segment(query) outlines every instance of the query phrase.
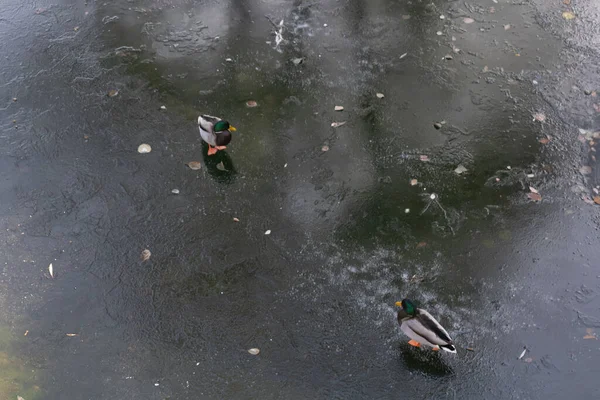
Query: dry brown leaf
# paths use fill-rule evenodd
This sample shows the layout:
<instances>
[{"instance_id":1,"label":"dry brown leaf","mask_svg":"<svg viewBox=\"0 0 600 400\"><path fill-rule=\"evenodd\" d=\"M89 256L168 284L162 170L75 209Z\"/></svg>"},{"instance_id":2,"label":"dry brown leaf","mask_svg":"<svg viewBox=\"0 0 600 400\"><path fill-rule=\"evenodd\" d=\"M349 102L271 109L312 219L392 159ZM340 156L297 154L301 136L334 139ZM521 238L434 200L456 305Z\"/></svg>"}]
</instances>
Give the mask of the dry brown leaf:
<instances>
[{"instance_id":1,"label":"dry brown leaf","mask_svg":"<svg viewBox=\"0 0 600 400\"><path fill-rule=\"evenodd\" d=\"M528 193L527 196L529 199L537 202L542 200L542 196L538 193Z\"/></svg>"},{"instance_id":2,"label":"dry brown leaf","mask_svg":"<svg viewBox=\"0 0 600 400\"><path fill-rule=\"evenodd\" d=\"M261 351L257 348L252 348L248 350L248 353L252 355L258 355L260 352Z\"/></svg>"},{"instance_id":3,"label":"dry brown leaf","mask_svg":"<svg viewBox=\"0 0 600 400\"><path fill-rule=\"evenodd\" d=\"M233 220L235 222L239 222L240 220L236 217L234 217Z\"/></svg>"},{"instance_id":4,"label":"dry brown leaf","mask_svg":"<svg viewBox=\"0 0 600 400\"><path fill-rule=\"evenodd\" d=\"M539 193L539 191L531 186L529 186L530 191L533 193Z\"/></svg>"},{"instance_id":5,"label":"dry brown leaf","mask_svg":"<svg viewBox=\"0 0 600 400\"><path fill-rule=\"evenodd\" d=\"M24 336L27 336L29 332L29 330L26 330L24 334Z\"/></svg>"},{"instance_id":6,"label":"dry brown leaf","mask_svg":"<svg viewBox=\"0 0 600 400\"><path fill-rule=\"evenodd\" d=\"M333 122L331 123L331 127L332 127L336 128L346 124L346 121L341 121L343 122Z\"/></svg>"},{"instance_id":7,"label":"dry brown leaf","mask_svg":"<svg viewBox=\"0 0 600 400\"><path fill-rule=\"evenodd\" d=\"M546 138L543 138L538 141L542 144L546 144L550 142L550 139Z\"/></svg>"},{"instance_id":8,"label":"dry brown leaf","mask_svg":"<svg viewBox=\"0 0 600 400\"><path fill-rule=\"evenodd\" d=\"M568 5L572 4L571 3L571 0L563 0L563 4Z\"/></svg>"},{"instance_id":9,"label":"dry brown leaf","mask_svg":"<svg viewBox=\"0 0 600 400\"><path fill-rule=\"evenodd\" d=\"M119 91L114 89L113 90L109 90L108 95L110 97L114 97L118 95L119 93Z\"/></svg>"},{"instance_id":10,"label":"dry brown leaf","mask_svg":"<svg viewBox=\"0 0 600 400\"><path fill-rule=\"evenodd\" d=\"M471 351L471 352L475 351L473 348L467 347L466 350Z\"/></svg>"},{"instance_id":11,"label":"dry brown leaf","mask_svg":"<svg viewBox=\"0 0 600 400\"><path fill-rule=\"evenodd\" d=\"M324 153L325 152L329 151L329 146L325 145L324 146L323 145L321 149Z\"/></svg>"},{"instance_id":12,"label":"dry brown leaf","mask_svg":"<svg viewBox=\"0 0 600 400\"><path fill-rule=\"evenodd\" d=\"M417 185L418 183L417 179L411 179L410 181L410 185L413 186Z\"/></svg>"},{"instance_id":13,"label":"dry brown leaf","mask_svg":"<svg viewBox=\"0 0 600 400\"><path fill-rule=\"evenodd\" d=\"M140 257L142 261L146 261L151 257L151 253L150 250L146 249L144 250L143 250Z\"/></svg>"},{"instance_id":14,"label":"dry brown leaf","mask_svg":"<svg viewBox=\"0 0 600 400\"><path fill-rule=\"evenodd\" d=\"M201 169L201 163L197 161L191 161L186 164L189 168L193 170L197 170Z\"/></svg>"},{"instance_id":15,"label":"dry brown leaf","mask_svg":"<svg viewBox=\"0 0 600 400\"><path fill-rule=\"evenodd\" d=\"M67 333L66 336L70 337L74 337L79 335L78 334L72 333Z\"/></svg>"},{"instance_id":16,"label":"dry brown leaf","mask_svg":"<svg viewBox=\"0 0 600 400\"><path fill-rule=\"evenodd\" d=\"M585 339L587 339L585 340L590 339L597 340L597 337L593 335L586 335L582 338Z\"/></svg>"},{"instance_id":17,"label":"dry brown leaf","mask_svg":"<svg viewBox=\"0 0 600 400\"><path fill-rule=\"evenodd\" d=\"M252 108L257 107L258 103L257 102L253 100L250 100L246 102L246 106L249 108Z\"/></svg>"},{"instance_id":18,"label":"dry brown leaf","mask_svg":"<svg viewBox=\"0 0 600 400\"><path fill-rule=\"evenodd\" d=\"M567 20L571 20L575 18L576 17L575 14L569 11L566 11L562 13L563 18Z\"/></svg>"},{"instance_id":19,"label":"dry brown leaf","mask_svg":"<svg viewBox=\"0 0 600 400\"><path fill-rule=\"evenodd\" d=\"M593 199L594 203L599 204L600 206L600 196L594 196Z\"/></svg>"}]
</instances>

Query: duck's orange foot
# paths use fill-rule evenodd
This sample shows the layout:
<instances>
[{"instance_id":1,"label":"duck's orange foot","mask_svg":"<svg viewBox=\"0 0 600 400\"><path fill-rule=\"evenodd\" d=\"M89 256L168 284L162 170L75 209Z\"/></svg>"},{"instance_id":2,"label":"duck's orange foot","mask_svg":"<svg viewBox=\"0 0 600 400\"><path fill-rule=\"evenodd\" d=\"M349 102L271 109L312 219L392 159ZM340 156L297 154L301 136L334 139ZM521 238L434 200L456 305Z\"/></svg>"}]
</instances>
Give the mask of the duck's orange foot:
<instances>
[{"instance_id":1,"label":"duck's orange foot","mask_svg":"<svg viewBox=\"0 0 600 400\"><path fill-rule=\"evenodd\" d=\"M410 345L416 347L420 347L421 345L420 343L416 341L411 339L408 343Z\"/></svg>"},{"instance_id":2,"label":"duck's orange foot","mask_svg":"<svg viewBox=\"0 0 600 400\"><path fill-rule=\"evenodd\" d=\"M431 349L434 351L439 351L440 348L437 346L436 346Z\"/></svg>"},{"instance_id":3,"label":"duck's orange foot","mask_svg":"<svg viewBox=\"0 0 600 400\"><path fill-rule=\"evenodd\" d=\"M209 145L208 149L208 153L206 153L210 156L216 154L218 150L217 148L213 148L213 147Z\"/></svg>"},{"instance_id":4,"label":"duck's orange foot","mask_svg":"<svg viewBox=\"0 0 600 400\"><path fill-rule=\"evenodd\" d=\"M214 147L218 150L225 150L226 148L226 146L216 146Z\"/></svg>"}]
</instances>

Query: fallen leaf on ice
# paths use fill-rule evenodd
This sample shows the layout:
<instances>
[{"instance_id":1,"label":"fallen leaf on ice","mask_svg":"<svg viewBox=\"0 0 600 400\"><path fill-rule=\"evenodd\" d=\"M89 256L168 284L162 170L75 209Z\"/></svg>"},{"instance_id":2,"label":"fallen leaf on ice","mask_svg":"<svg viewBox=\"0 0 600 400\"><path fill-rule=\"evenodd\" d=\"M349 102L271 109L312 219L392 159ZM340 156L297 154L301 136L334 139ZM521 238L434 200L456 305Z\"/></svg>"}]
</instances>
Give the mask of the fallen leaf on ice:
<instances>
[{"instance_id":1,"label":"fallen leaf on ice","mask_svg":"<svg viewBox=\"0 0 600 400\"><path fill-rule=\"evenodd\" d=\"M144 250L143 250L140 257L142 261L146 261L151 257L151 253L150 250L146 249Z\"/></svg>"},{"instance_id":2,"label":"fallen leaf on ice","mask_svg":"<svg viewBox=\"0 0 600 400\"><path fill-rule=\"evenodd\" d=\"M463 22L466 24L470 24L474 22L474 19L470 18L463 18Z\"/></svg>"},{"instance_id":3,"label":"fallen leaf on ice","mask_svg":"<svg viewBox=\"0 0 600 400\"><path fill-rule=\"evenodd\" d=\"M329 150L329 146L325 145L323 145L321 150L324 152L330 151Z\"/></svg>"},{"instance_id":4,"label":"fallen leaf on ice","mask_svg":"<svg viewBox=\"0 0 600 400\"><path fill-rule=\"evenodd\" d=\"M177 189L172 189L171 192L173 194L178 194L181 192Z\"/></svg>"},{"instance_id":5,"label":"fallen leaf on ice","mask_svg":"<svg viewBox=\"0 0 600 400\"><path fill-rule=\"evenodd\" d=\"M342 126L346 124L346 121L341 121L343 122L333 122L331 123L331 127L337 128L338 127Z\"/></svg>"},{"instance_id":6,"label":"fallen leaf on ice","mask_svg":"<svg viewBox=\"0 0 600 400\"><path fill-rule=\"evenodd\" d=\"M563 0L563 4L568 5L572 4L571 3L571 0Z\"/></svg>"},{"instance_id":7,"label":"fallen leaf on ice","mask_svg":"<svg viewBox=\"0 0 600 400\"><path fill-rule=\"evenodd\" d=\"M524 349L518 358L519 360L522 359L525 354L527 350L525 347Z\"/></svg>"},{"instance_id":8,"label":"fallen leaf on ice","mask_svg":"<svg viewBox=\"0 0 600 400\"><path fill-rule=\"evenodd\" d=\"M240 220L236 217L234 217L233 220L235 222L239 222Z\"/></svg>"},{"instance_id":9,"label":"fallen leaf on ice","mask_svg":"<svg viewBox=\"0 0 600 400\"><path fill-rule=\"evenodd\" d=\"M580 173L584 175L588 175L591 174L592 170L593 169L589 166L582 166L579 170Z\"/></svg>"},{"instance_id":10,"label":"fallen leaf on ice","mask_svg":"<svg viewBox=\"0 0 600 400\"><path fill-rule=\"evenodd\" d=\"M197 170L201 169L201 163L197 161L191 161L186 164L189 168L193 170Z\"/></svg>"},{"instance_id":11,"label":"fallen leaf on ice","mask_svg":"<svg viewBox=\"0 0 600 400\"><path fill-rule=\"evenodd\" d=\"M599 206L600 204L600 196L594 196L593 199L594 203L598 204Z\"/></svg>"},{"instance_id":12,"label":"fallen leaf on ice","mask_svg":"<svg viewBox=\"0 0 600 400\"><path fill-rule=\"evenodd\" d=\"M419 242L416 247L417 248L421 248L426 246L428 244L425 242Z\"/></svg>"},{"instance_id":13,"label":"fallen leaf on ice","mask_svg":"<svg viewBox=\"0 0 600 400\"><path fill-rule=\"evenodd\" d=\"M582 338L585 339L592 339L597 340L597 338L592 328L587 328L586 331L586 335Z\"/></svg>"},{"instance_id":14,"label":"fallen leaf on ice","mask_svg":"<svg viewBox=\"0 0 600 400\"><path fill-rule=\"evenodd\" d=\"M253 108L258 106L257 102L253 100L250 100L246 102L246 106L249 108Z\"/></svg>"},{"instance_id":15,"label":"fallen leaf on ice","mask_svg":"<svg viewBox=\"0 0 600 400\"><path fill-rule=\"evenodd\" d=\"M376 97L380 99L384 98L386 96L382 93L376 93Z\"/></svg>"},{"instance_id":16,"label":"fallen leaf on ice","mask_svg":"<svg viewBox=\"0 0 600 400\"><path fill-rule=\"evenodd\" d=\"M334 110L337 111L343 111L344 109L344 107L342 106L335 106Z\"/></svg>"},{"instance_id":17,"label":"fallen leaf on ice","mask_svg":"<svg viewBox=\"0 0 600 400\"><path fill-rule=\"evenodd\" d=\"M458 166L454 171L455 173L460 175L461 174L468 171L463 165L458 165Z\"/></svg>"},{"instance_id":18,"label":"fallen leaf on ice","mask_svg":"<svg viewBox=\"0 0 600 400\"><path fill-rule=\"evenodd\" d=\"M66 336L70 337L74 337L79 335L78 334L72 333L67 333Z\"/></svg>"},{"instance_id":19,"label":"fallen leaf on ice","mask_svg":"<svg viewBox=\"0 0 600 400\"><path fill-rule=\"evenodd\" d=\"M120 91L112 89L114 90L109 90L108 95L110 97L114 97L118 95Z\"/></svg>"},{"instance_id":20,"label":"fallen leaf on ice","mask_svg":"<svg viewBox=\"0 0 600 400\"><path fill-rule=\"evenodd\" d=\"M508 25L504 25L504 29L507 30L508 30L512 27L511 26L510 24L506 24Z\"/></svg>"},{"instance_id":21,"label":"fallen leaf on ice","mask_svg":"<svg viewBox=\"0 0 600 400\"><path fill-rule=\"evenodd\" d=\"M545 114L541 113L536 113L532 116L534 117L534 121L544 122L546 118Z\"/></svg>"},{"instance_id":22,"label":"fallen leaf on ice","mask_svg":"<svg viewBox=\"0 0 600 400\"><path fill-rule=\"evenodd\" d=\"M542 196L538 193L528 193L527 196L529 199L537 202L542 200Z\"/></svg>"},{"instance_id":23,"label":"fallen leaf on ice","mask_svg":"<svg viewBox=\"0 0 600 400\"><path fill-rule=\"evenodd\" d=\"M257 348L252 348L248 350L248 353L252 355L258 355L260 352L261 351Z\"/></svg>"},{"instance_id":24,"label":"fallen leaf on ice","mask_svg":"<svg viewBox=\"0 0 600 400\"><path fill-rule=\"evenodd\" d=\"M266 235L270 235L271 234L271 230L267 230L267 232L266 230L264 234Z\"/></svg>"},{"instance_id":25,"label":"fallen leaf on ice","mask_svg":"<svg viewBox=\"0 0 600 400\"><path fill-rule=\"evenodd\" d=\"M29 332L29 330L26 330L24 334L24 336L27 336Z\"/></svg>"},{"instance_id":26,"label":"fallen leaf on ice","mask_svg":"<svg viewBox=\"0 0 600 400\"><path fill-rule=\"evenodd\" d=\"M23 397L19 396L17 396L17 400L25 400Z\"/></svg>"},{"instance_id":27,"label":"fallen leaf on ice","mask_svg":"<svg viewBox=\"0 0 600 400\"><path fill-rule=\"evenodd\" d=\"M53 268L53 264L51 263L50 263L48 268L50 276L52 277L50 278L54 278Z\"/></svg>"},{"instance_id":28,"label":"fallen leaf on ice","mask_svg":"<svg viewBox=\"0 0 600 400\"><path fill-rule=\"evenodd\" d=\"M534 360L530 357L526 358L523 360L523 361L527 363L530 363Z\"/></svg>"},{"instance_id":29,"label":"fallen leaf on ice","mask_svg":"<svg viewBox=\"0 0 600 400\"><path fill-rule=\"evenodd\" d=\"M410 185L413 186L417 185L418 183L417 179L411 179L410 181Z\"/></svg>"},{"instance_id":30,"label":"fallen leaf on ice","mask_svg":"<svg viewBox=\"0 0 600 400\"><path fill-rule=\"evenodd\" d=\"M538 141L542 144L546 144L550 142L550 139L546 138L543 138Z\"/></svg>"},{"instance_id":31,"label":"fallen leaf on ice","mask_svg":"<svg viewBox=\"0 0 600 400\"><path fill-rule=\"evenodd\" d=\"M425 162L429 161L429 157L426 155L420 155L420 160Z\"/></svg>"},{"instance_id":32,"label":"fallen leaf on ice","mask_svg":"<svg viewBox=\"0 0 600 400\"><path fill-rule=\"evenodd\" d=\"M531 186L529 186L530 192L535 193L539 193L539 191Z\"/></svg>"},{"instance_id":33,"label":"fallen leaf on ice","mask_svg":"<svg viewBox=\"0 0 600 400\"><path fill-rule=\"evenodd\" d=\"M221 162L223 161L219 162L216 166L217 169L221 171L227 171L227 169L225 167L223 162Z\"/></svg>"},{"instance_id":34,"label":"fallen leaf on ice","mask_svg":"<svg viewBox=\"0 0 600 400\"><path fill-rule=\"evenodd\" d=\"M566 11L562 13L563 18L567 20L570 20L575 18L576 17L575 14L569 11Z\"/></svg>"},{"instance_id":35,"label":"fallen leaf on ice","mask_svg":"<svg viewBox=\"0 0 600 400\"><path fill-rule=\"evenodd\" d=\"M144 143L138 146L138 152L142 154L151 152L151 150L152 150L150 145Z\"/></svg>"}]
</instances>

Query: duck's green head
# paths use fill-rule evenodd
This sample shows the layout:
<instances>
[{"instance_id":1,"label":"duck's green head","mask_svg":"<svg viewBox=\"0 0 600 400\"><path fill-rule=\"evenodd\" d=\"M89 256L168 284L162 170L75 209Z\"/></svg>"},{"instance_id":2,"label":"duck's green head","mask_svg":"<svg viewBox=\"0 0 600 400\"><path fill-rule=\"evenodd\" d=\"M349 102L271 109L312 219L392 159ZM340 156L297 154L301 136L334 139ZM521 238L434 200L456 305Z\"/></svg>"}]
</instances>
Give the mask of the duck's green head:
<instances>
[{"instance_id":1,"label":"duck's green head","mask_svg":"<svg viewBox=\"0 0 600 400\"><path fill-rule=\"evenodd\" d=\"M230 122L223 120L221 120L214 124L214 132L225 132L223 131L235 132L237 128L235 128L228 123Z\"/></svg>"},{"instance_id":2,"label":"duck's green head","mask_svg":"<svg viewBox=\"0 0 600 400\"><path fill-rule=\"evenodd\" d=\"M402 308L408 315L412 315L414 316L416 312L416 307L411 300L405 298L401 301L396 302L395 305Z\"/></svg>"}]
</instances>

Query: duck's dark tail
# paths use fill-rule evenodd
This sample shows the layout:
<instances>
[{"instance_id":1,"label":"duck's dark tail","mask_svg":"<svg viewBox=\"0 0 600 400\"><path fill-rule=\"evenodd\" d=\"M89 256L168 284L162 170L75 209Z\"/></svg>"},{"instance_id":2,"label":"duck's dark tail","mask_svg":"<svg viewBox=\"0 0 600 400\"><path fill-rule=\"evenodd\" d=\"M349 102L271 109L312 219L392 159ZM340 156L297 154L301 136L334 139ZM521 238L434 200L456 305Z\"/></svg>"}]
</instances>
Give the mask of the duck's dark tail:
<instances>
[{"instance_id":1,"label":"duck's dark tail","mask_svg":"<svg viewBox=\"0 0 600 400\"><path fill-rule=\"evenodd\" d=\"M442 350L453 353L455 353L457 352L455 346L453 344L450 344L446 345L442 345L438 346L443 349Z\"/></svg>"}]
</instances>

